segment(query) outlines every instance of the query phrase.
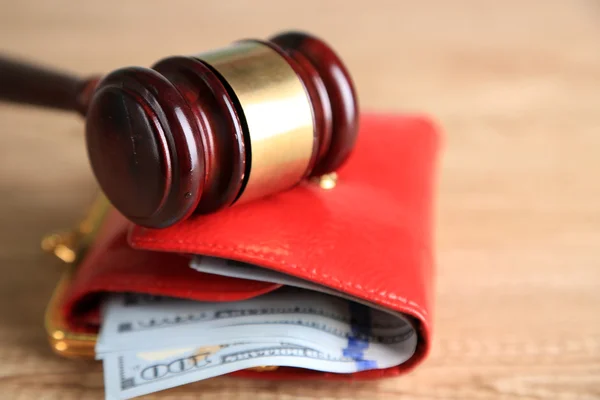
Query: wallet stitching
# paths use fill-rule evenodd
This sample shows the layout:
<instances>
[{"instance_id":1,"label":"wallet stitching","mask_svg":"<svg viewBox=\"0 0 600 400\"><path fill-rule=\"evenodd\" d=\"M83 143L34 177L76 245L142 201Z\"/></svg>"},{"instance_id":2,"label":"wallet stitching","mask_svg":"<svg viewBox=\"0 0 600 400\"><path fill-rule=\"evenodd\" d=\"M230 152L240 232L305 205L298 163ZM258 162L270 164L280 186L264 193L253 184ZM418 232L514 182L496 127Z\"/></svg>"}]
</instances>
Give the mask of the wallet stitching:
<instances>
[{"instance_id":1,"label":"wallet stitching","mask_svg":"<svg viewBox=\"0 0 600 400\"><path fill-rule=\"evenodd\" d=\"M134 238L134 243L141 243L145 242L150 243L175 243L200 245L213 248L247 254L257 256L263 260L279 263L304 272L310 275L324 278L338 283L338 285L354 288L362 292L372 295L383 303L389 305L397 305L396 301L413 307L415 311L425 316L428 315L427 311L417 303L400 296L393 292L382 291L380 292L374 289L365 287L359 284L349 281L343 281L335 277L325 273L318 274L305 268L278 258L272 257L258 251L236 247L226 246L210 243L198 243L194 241L177 239Z\"/></svg>"}]
</instances>

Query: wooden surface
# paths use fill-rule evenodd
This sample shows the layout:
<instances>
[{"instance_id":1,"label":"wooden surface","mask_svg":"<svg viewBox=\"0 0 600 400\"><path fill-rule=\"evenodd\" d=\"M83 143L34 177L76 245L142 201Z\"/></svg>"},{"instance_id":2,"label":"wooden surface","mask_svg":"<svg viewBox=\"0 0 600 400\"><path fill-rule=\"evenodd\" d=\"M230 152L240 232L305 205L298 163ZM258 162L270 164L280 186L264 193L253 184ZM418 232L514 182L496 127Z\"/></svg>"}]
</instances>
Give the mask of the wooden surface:
<instances>
[{"instance_id":1,"label":"wooden surface","mask_svg":"<svg viewBox=\"0 0 600 400\"><path fill-rule=\"evenodd\" d=\"M415 373L397 379L352 385L335 383L277 383L219 378L169 391L155 398L246 399L410 399L599 399L600 389L600 4L596 1L501 1L407 2L393 1L213 2L134 2L4 1L0 4L0 49L82 73L101 72L124 65L147 65L166 55L195 53L247 36L263 37L292 26L324 36L347 62L355 78L363 108L428 112L440 122L446 134L439 184L437 241L439 269L435 338L432 356ZM42 325L42 312L60 271L37 247L43 233L73 224L93 195L94 186L84 151L81 120L69 115L0 104L0 399L98 399L103 397L101 365L58 359L48 349Z\"/></svg>"}]
</instances>

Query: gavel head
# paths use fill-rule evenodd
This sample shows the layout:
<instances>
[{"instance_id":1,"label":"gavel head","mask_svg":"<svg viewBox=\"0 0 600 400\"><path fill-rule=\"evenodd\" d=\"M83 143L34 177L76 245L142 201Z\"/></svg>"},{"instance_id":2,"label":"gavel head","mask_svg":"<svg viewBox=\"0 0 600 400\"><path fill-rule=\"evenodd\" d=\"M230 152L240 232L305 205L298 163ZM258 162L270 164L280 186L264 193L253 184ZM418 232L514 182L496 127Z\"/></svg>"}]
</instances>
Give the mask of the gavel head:
<instances>
[{"instance_id":1,"label":"gavel head","mask_svg":"<svg viewBox=\"0 0 600 400\"><path fill-rule=\"evenodd\" d=\"M358 127L357 101L351 78L338 56L321 40L303 33L290 32L273 37L267 41L250 40L238 42L226 48L190 57L171 57L160 61L150 69L133 67L116 70L105 77L96 88L86 115L86 136L89 159L100 186L113 205L125 216L139 225L156 228L166 227L186 218L193 212L210 213L225 207L288 189L307 177L321 175L336 170L347 158L355 143Z\"/></svg>"}]
</instances>

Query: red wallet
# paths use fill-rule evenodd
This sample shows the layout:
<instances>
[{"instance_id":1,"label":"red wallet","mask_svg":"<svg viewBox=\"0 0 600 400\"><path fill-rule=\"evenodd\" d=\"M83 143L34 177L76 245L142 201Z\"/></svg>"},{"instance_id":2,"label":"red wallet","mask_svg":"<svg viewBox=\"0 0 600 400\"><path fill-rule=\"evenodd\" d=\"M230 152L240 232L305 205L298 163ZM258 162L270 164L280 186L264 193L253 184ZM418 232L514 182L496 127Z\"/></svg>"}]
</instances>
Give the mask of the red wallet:
<instances>
[{"instance_id":1,"label":"red wallet","mask_svg":"<svg viewBox=\"0 0 600 400\"><path fill-rule=\"evenodd\" d=\"M361 119L361 129L355 151L345 165L338 171L334 187L313 181L305 181L289 191L213 214L196 216L167 229L154 230L132 225L102 200L79 230L79 246L68 260L76 259L59 285L48 309L46 323L52 346L58 353L68 356L93 356L93 347L100 324L99 307L107 292L137 292L207 301L232 301L252 298L279 288L279 284L221 276L196 271L189 267L190 257L196 254L236 260L277 271L346 293L351 296L406 315L414 323L418 336L417 350L407 362L392 368L362 371L351 374L339 374L284 367L274 369L238 371L232 375L266 378L293 379L299 378L364 379L394 376L414 368L428 353L431 337L434 267L432 208L435 162L439 139L436 127L426 117L407 115L364 114ZM65 251L64 245L53 247L57 254Z\"/></svg>"}]
</instances>

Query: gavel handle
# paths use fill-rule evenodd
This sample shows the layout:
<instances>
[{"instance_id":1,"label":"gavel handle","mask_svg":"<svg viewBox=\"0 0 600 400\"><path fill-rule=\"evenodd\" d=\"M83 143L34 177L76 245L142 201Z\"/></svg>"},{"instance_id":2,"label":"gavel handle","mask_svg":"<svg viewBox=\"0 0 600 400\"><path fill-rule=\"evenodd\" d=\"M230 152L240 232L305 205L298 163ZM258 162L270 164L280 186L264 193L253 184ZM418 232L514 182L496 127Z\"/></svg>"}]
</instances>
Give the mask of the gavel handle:
<instances>
[{"instance_id":1,"label":"gavel handle","mask_svg":"<svg viewBox=\"0 0 600 400\"><path fill-rule=\"evenodd\" d=\"M85 115L89 102L99 78L95 77L84 79L62 72L53 70L40 66L0 56L0 100L78 112Z\"/></svg>"}]
</instances>

